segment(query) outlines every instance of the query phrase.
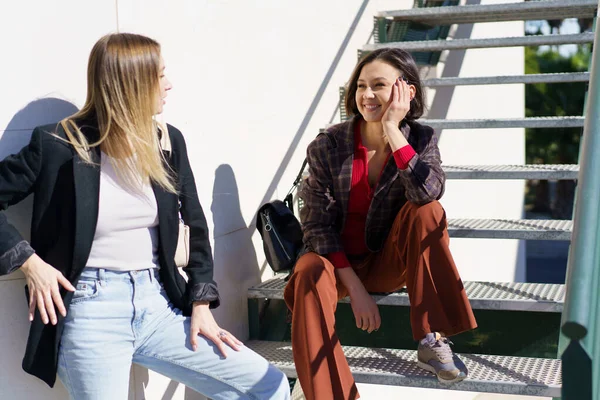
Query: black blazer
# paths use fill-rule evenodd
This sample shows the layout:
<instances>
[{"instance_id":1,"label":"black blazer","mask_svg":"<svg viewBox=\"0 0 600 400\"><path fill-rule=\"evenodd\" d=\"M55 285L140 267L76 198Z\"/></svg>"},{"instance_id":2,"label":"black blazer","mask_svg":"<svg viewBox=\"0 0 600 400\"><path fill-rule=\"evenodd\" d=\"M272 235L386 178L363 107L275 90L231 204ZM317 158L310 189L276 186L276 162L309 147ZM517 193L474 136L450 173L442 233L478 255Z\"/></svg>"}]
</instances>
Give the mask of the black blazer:
<instances>
[{"instance_id":1,"label":"black blazer","mask_svg":"<svg viewBox=\"0 0 600 400\"><path fill-rule=\"evenodd\" d=\"M53 136L53 132L61 138L67 138L61 125L46 125L34 130L29 144L17 154L8 157L0 162L0 209L3 210L33 193L34 199L31 233L31 246L42 259L59 270L75 287L87 262L95 233L98 214L100 175L100 150L96 146L91 152L94 164L84 163L71 145ZM165 153L171 167L176 173L176 184L179 196L152 184L158 207L160 276L172 304L189 316L193 300L210 301L211 309L219 305L217 286L213 280L213 262L206 220L198 199L193 173L190 167L184 138L179 130L169 125L172 153ZM52 387L56 378L58 348L65 319L58 313L58 325L44 325L37 310L31 326L22 367L25 371L38 377ZM0 212L0 275L6 274L19 267L30 253L28 245L15 228L8 223L4 214ZM175 267L174 258L178 235L178 209L180 201L182 218L190 228L190 262L184 270L190 279L187 284ZM90 142L97 141L99 134L96 121L91 119L77 123ZM61 294L68 310L73 294L61 288Z\"/></svg>"}]
</instances>

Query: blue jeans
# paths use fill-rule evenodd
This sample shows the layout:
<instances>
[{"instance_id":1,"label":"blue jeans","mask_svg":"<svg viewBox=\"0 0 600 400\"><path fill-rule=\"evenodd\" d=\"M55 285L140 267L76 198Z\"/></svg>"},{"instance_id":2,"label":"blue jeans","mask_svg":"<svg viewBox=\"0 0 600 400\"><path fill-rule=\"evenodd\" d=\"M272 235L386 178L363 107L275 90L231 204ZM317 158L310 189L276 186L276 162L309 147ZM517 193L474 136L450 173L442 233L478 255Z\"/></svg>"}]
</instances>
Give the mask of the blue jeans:
<instances>
[{"instance_id":1,"label":"blue jeans","mask_svg":"<svg viewBox=\"0 0 600 400\"><path fill-rule=\"evenodd\" d=\"M227 358L223 358L217 347L210 341L202 336L198 337L198 348L196 352L191 350L189 333L190 329L190 318L182 315L180 311L171 305L161 284L157 270L118 272L101 269L86 268L81 277L68 312L59 352L58 375L74 400L105 400L127 399L131 362L158 372L189 387L213 399L289 399L289 384L284 374L250 349L243 347L239 352L229 349Z\"/></svg>"}]
</instances>

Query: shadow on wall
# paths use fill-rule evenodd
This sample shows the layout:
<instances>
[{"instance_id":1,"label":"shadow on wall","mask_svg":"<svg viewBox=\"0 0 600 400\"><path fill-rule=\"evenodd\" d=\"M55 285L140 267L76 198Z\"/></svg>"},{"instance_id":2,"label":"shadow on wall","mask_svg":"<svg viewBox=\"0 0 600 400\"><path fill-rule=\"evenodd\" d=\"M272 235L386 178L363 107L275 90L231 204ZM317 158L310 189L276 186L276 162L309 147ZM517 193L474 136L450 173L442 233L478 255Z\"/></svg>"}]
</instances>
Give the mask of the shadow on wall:
<instances>
[{"instance_id":1,"label":"shadow on wall","mask_svg":"<svg viewBox=\"0 0 600 400\"><path fill-rule=\"evenodd\" d=\"M5 301L0 304L0 314L8 317L8 326L2 328L2 337L0 345L4 350L10 346L11 350L5 351L0 359L0 371L12 371L6 380L0 379L0 398L43 398L51 400L67 399L67 393L59 381L52 391L41 381L20 371L21 359L23 355L29 324L26 312L27 308L23 293L22 287L17 288L12 285L21 286L19 282L2 287L6 289L17 289L18 296L11 295L6 291L2 292ZM56 122L78 111L76 106L64 100L53 98L45 98L32 101L14 115L4 130L0 139L0 159L17 152L29 143L32 130L36 126ZM21 233L25 238L29 239L32 208L32 195L9 209L6 214L11 222Z\"/></svg>"},{"instance_id":2,"label":"shadow on wall","mask_svg":"<svg viewBox=\"0 0 600 400\"><path fill-rule=\"evenodd\" d=\"M247 337L248 329L247 306L246 292L248 287L260 281L259 267L252 239L253 230L249 229L242 215L238 188L234 172L230 165L224 164L216 168L211 208L214 226L214 278L218 284L221 297L221 306L215 310L215 315L218 321L223 327L242 339Z\"/></svg>"},{"instance_id":3,"label":"shadow on wall","mask_svg":"<svg viewBox=\"0 0 600 400\"><path fill-rule=\"evenodd\" d=\"M274 175L260 203L255 209L257 210L262 205L271 200L277 188L286 169L291 161L292 157L298 146L327 88L328 88L334 73L348 47L348 45L368 5L369 0L363 0L360 5L354 18L351 23L322 81L301 123L293 137L291 143ZM250 226L255 226L255 214ZM334 88L336 92L339 85L339 81ZM327 121L319 121L322 125ZM315 136L319 132L313 132ZM297 166L294 166L295 171Z\"/></svg>"},{"instance_id":4,"label":"shadow on wall","mask_svg":"<svg viewBox=\"0 0 600 400\"><path fill-rule=\"evenodd\" d=\"M219 165L215 172L211 210L213 219L214 257L214 278L218 285L221 298L221 306L214 311L215 318L222 327L230 331L237 337L243 340L247 336L248 328L247 306L245 293L248 287L259 282L258 265L252 239L252 232L247 226L241 212L239 192L234 172L229 164ZM185 400L198 400L205 398L191 389L185 388ZM198 192L207 188L199 186Z\"/></svg>"},{"instance_id":5,"label":"shadow on wall","mask_svg":"<svg viewBox=\"0 0 600 400\"><path fill-rule=\"evenodd\" d=\"M431 105L427 114L427 118L432 119L446 119L449 108L454 92L455 86L438 87L432 100ZM451 77L458 77L466 54L466 50L450 50L446 59L444 69L440 78ZM474 24L462 24L457 27L453 39L468 39L471 37ZM465 5L477 5L481 3L481 0L467 0Z\"/></svg>"},{"instance_id":6,"label":"shadow on wall","mask_svg":"<svg viewBox=\"0 0 600 400\"><path fill-rule=\"evenodd\" d=\"M4 130L5 131L0 140L0 159L4 159L8 155L16 153L23 147L28 144L32 131L36 126L55 123L77 112L78 108L70 102L56 98L43 98L32 101L14 115Z\"/></svg>"},{"instance_id":7,"label":"shadow on wall","mask_svg":"<svg viewBox=\"0 0 600 400\"><path fill-rule=\"evenodd\" d=\"M70 102L56 98L43 98L32 101L14 115L6 127L0 140L0 159L4 159L7 156L16 153L29 143L32 131L36 126L55 123L77 112L78 108ZM30 233L32 206L32 196L28 196L25 200L9 209L6 213L10 221L26 239L29 239Z\"/></svg>"},{"instance_id":8,"label":"shadow on wall","mask_svg":"<svg viewBox=\"0 0 600 400\"><path fill-rule=\"evenodd\" d=\"M426 117L430 119L446 119L455 90L455 86L437 87ZM450 77L456 77L460 76L460 72L466 55L466 50L451 50L447 56L441 78ZM525 282L526 272L526 254L525 241L519 240L515 261L515 273L513 279L516 282ZM467 39L471 38L474 24L463 24L458 26L452 39ZM477 5L481 4L481 0L467 0L463 5ZM443 130L440 130L440 138L443 137ZM449 133L450 137L453 133ZM477 119L477 116L472 117Z\"/></svg>"}]
</instances>

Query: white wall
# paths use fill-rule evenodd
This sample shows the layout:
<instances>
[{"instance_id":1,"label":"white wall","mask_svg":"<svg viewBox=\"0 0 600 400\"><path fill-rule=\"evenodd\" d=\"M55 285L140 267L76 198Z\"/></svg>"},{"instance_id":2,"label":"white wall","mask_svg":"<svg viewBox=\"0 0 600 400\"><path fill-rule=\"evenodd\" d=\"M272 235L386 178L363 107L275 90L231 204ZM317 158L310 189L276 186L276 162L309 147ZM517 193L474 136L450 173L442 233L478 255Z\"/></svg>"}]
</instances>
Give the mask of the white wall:
<instances>
[{"instance_id":1,"label":"white wall","mask_svg":"<svg viewBox=\"0 0 600 400\"><path fill-rule=\"evenodd\" d=\"M118 30L141 33L156 38L162 45L168 75L174 86L167 100L165 120L180 128L186 137L201 202L212 230L216 277L222 294L222 305L215 313L220 323L243 339L248 331L245 290L267 275L260 239L254 232L253 221L256 210L264 201L285 195L303 159L306 146L325 124L337 121L338 87L345 83L356 61L356 52L370 37L373 15L380 10L411 7L412 0L308 0L301 2L287 0L235 1L179 0L53 1L25 0L0 3L2 19L0 48L4 94L0 99L0 159L26 144L33 126L58 120L83 104L86 89L85 74L88 54L94 42L104 34ZM0 372L0 398L66 398L60 382L53 391L20 370L28 326L20 272L0 279ZM450 182L443 201L450 217L488 216L520 217L523 185L518 182ZM443 132L441 147L444 163L523 163L523 130L488 132ZM519 85L486 89L465 87L455 90L447 118L518 117L523 115L523 88ZM515 243L502 244L502 253L491 260L488 255L500 244L453 239L452 247L460 269L466 279L511 280L515 277L515 260L520 260ZM523 49L507 49L494 51L476 50L466 52L460 71L461 76L523 73ZM136 366L133 371L131 399L193 398L200 398L176 384ZM522 23L475 25L471 37L515 36L523 33ZM11 220L28 235L28 201L10 210ZM483 204L482 186L494 194ZM492 153L480 151L485 145L496 150ZM374 389L365 387L364 398ZM443 105L431 110L440 113ZM506 155L497 149L511 150Z\"/></svg>"},{"instance_id":2,"label":"white wall","mask_svg":"<svg viewBox=\"0 0 600 400\"><path fill-rule=\"evenodd\" d=\"M71 103L80 106L85 98L85 87L87 55L95 41L106 32L117 30L115 2L83 2L75 0L65 0L52 2L26 0L16 2L0 1L0 14L3 18L0 27L0 53L2 57L1 71L3 86L3 94L0 100L0 156L3 157L18 150L27 143L33 126L52 122L73 112L75 108ZM21 359L24 352L28 329L27 308L23 289L24 281L20 272L6 277L0 277L0 347L0 399L66 399L66 393L59 381L52 391L41 381L26 375L21 369ZM20 205L10 210L10 217L24 234L28 235L30 218L28 212L31 202L26 200L24 207ZM58 98L51 100L35 101L42 98Z\"/></svg>"},{"instance_id":3,"label":"white wall","mask_svg":"<svg viewBox=\"0 0 600 400\"><path fill-rule=\"evenodd\" d=\"M524 85L460 86L429 91L431 107L429 118L468 119L519 118L525 117L525 104ZM524 180L448 180L445 194L442 201L449 218L482 218L517 219L523 217ZM440 150L444 164L455 165L525 164L525 144L523 128L503 129L447 130L441 133ZM506 282L525 280L525 256L524 243L516 240L481 239L451 239L451 247L463 279ZM449 52L445 63L439 65L438 76L458 76L468 77L524 74L524 48L475 49ZM493 38L524 35L524 21L460 25L455 33L454 38ZM469 4L494 4L509 2L500 0L470 0Z\"/></svg>"}]
</instances>

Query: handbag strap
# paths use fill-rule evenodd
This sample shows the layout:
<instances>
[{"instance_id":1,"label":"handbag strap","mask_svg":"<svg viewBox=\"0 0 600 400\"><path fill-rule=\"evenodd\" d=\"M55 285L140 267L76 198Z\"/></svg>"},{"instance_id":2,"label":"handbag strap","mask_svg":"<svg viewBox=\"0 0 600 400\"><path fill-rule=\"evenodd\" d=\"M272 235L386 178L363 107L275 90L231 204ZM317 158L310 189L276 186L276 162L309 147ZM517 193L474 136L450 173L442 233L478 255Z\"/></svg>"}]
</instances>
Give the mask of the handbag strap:
<instances>
[{"instance_id":1,"label":"handbag strap","mask_svg":"<svg viewBox=\"0 0 600 400\"><path fill-rule=\"evenodd\" d=\"M308 163L308 159L305 158L299 172L294 180L293 184L285 198L286 200L286 204L289 203L291 209L291 195L293 191L297 188L302 178L303 173ZM325 134L331 145L333 149L337 147L337 143L331 135L326 132L320 132L318 136Z\"/></svg>"},{"instance_id":2,"label":"handbag strap","mask_svg":"<svg viewBox=\"0 0 600 400\"><path fill-rule=\"evenodd\" d=\"M305 169L308 163L308 161L306 157L303 162L299 172L293 182L292 186L288 192L286 196L286 198L291 195L294 190L295 190L302 179L302 176Z\"/></svg>"},{"instance_id":3,"label":"handbag strap","mask_svg":"<svg viewBox=\"0 0 600 400\"><path fill-rule=\"evenodd\" d=\"M158 121L156 122L161 133L160 139L159 143L162 150L170 155L171 155L172 147L167 125L165 123ZM178 211L180 223L183 223L183 219L180 211L182 206L180 198L178 200Z\"/></svg>"},{"instance_id":4,"label":"handbag strap","mask_svg":"<svg viewBox=\"0 0 600 400\"><path fill-rule=\"evenodd\" d=\"M170 138L167 125L166 124L162 122L156 121L158 127L161 133L160 139L159 143L162 150L170 154L172 150L172 147Z\"/></svg>"},{"instance_id":5,"label":"handbag strap","mask_svg":"<svg viewBox=\"0 0 600 400\"><path fill-rule=\"evenodd\" d=\"M296 179L294 180L293 185L295 187L299 184L302 179L302 176L304 171L306 167L308 162L307 158L305 158L298 174L297 175Z\"/></svg>"},{"instance_id":6,"label":"handbag strap","mask_svg":"<svg viewBox=\"0 0 600 400\"><path fill-rule=\"evenodd\" d=\"M293 183L292 188L288 191L288 195L293 192L294 188L296 188L302 179L302 176L308 162L308 158L305 158L299 172L296 177ZM320 132L318 136L325 134L330 143L333 149L337 147L337 143L333 137L326 132Z\"/></svg>"}]
</instances>

